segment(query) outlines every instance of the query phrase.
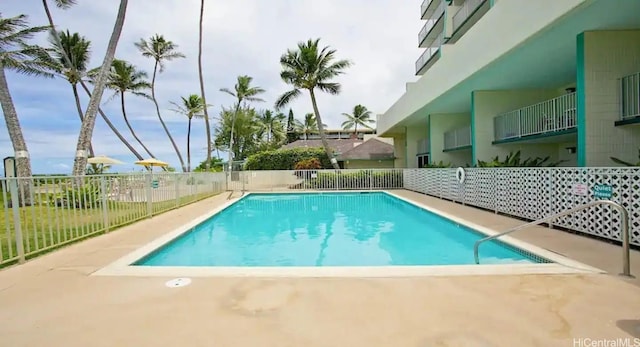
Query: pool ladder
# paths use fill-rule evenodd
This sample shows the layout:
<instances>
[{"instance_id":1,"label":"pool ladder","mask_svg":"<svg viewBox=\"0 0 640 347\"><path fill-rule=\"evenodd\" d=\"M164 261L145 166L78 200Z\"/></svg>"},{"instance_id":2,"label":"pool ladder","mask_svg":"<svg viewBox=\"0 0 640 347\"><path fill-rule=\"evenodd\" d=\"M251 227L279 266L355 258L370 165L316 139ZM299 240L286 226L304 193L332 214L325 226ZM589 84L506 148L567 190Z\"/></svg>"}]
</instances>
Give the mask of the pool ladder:
<instances>
[{"instance_id":1,"label":"pool ladder","mask_svg":"<svg viewBox=\"0 0 640 347\"><path fill-rule=\"evenodd\" d=\"M552 222L558 218L571 214L578 211L584 210L597 205L608 205L613 207L620 211L621 215L621 226L623 257L623 270L621 276L633 277L630 271L630 245L629 222L628 211L621 205L615 202L608 200L596 200L564 211L535 221L511 228L503 232L490 236L486 237L475 242L474 247L474 256L476 264L479 264L478 247L483 243L514 232L520 230L533 226L548 222Z\"/></svg>"},{"instance_id":2,"label":"pool ladder","mask_svg":"<svg viewBox=\"0 0 640 347\"><path fill-rule=\"evenodd\" d=\"M236 192L237 191L231 190L229 196L228 194L227 200L231 200L233 196ZM243 190L242 189L241 194L238 198L241 198L243 195L244 197L245 191Z\"/></svg>"}]
</instances>

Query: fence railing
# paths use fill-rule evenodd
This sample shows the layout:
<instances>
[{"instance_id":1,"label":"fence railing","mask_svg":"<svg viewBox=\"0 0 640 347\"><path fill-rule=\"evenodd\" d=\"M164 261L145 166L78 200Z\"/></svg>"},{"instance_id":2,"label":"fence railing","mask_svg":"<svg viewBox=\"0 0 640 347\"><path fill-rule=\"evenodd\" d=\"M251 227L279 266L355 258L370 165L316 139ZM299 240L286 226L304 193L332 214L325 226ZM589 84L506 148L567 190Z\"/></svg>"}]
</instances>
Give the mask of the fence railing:
<instances>
[{"instance_id":1,"label":"fence railing","mask_svg":"<svg viewBox=\"0 0 640 347\"><path fill-rule=\"evenodd\" d=\"M423 1L421 5L421 16L424 17L427 11L427 10L431 4L434 0L423 0Z\"/></svg>"},{"instance_id":2,"label":"fence railing","mask_svg":"<svg viewBox=\"0 0 640 347\"><path fill-rule=\"evenodd\" d=\"M421 139L416 142L416 153L419 154L425 154L430 152L430 148L429 139L427 138L423 139Z\"/></svg>"},{"instance_id":3,"label":"fence railing","mask_svg":"<svg viewBox=\"0 0 640 347\"><path fill-rule=\"evenodd\" d=\"M637 73L621 78L620 87L621 120L622 120L640 117L640 73Z\"/></svg>"},{"instance_id":4,"label":"fence railing","mask_svg":"<svg viewBox=\"0 0 640 347\"><path fill-rule=\"evenodd\" d=\"M424 25L420 31L418 35L418 45L421 46L423 42L440 18L444 15L445 11L446 4L444 0L440 0L442 1L433 14L429 19L427 19Z\"/></svg>"},{"instance_id":5,"label":"fence railing","mask_svg":"<svg viewBox=\"0 0 640 347\"><path fill-rule=\"evenodd\" d=\"M496 141L554 132L575 128L576 126L576 93L570 93L548 100L516 110L498 115L494 119L494 136Z\"/></svg>"},{"instance_id":6,"label":"fence railing","mask_svg":"<svg viewBox=\"0 0 640 347\"><path fill-rule=\"evenodd\" d=\"M449 150L469 146L471 146L471 130L470 126L466 126L449 131L444 133L444 150Z\"/></svg>"},{"instance_id":7,"label":"fence railing","mask_svg":"<svg viewBox=\"0 0 640 347\"><path fill-rule=\"evenodd\" d=\"M416 73L419 73L420 71L429 61L441 48L441 46L444 42L444 31L438 35L431 47L425 49L425 50L418 59L415 64Z\"/></svg>"},{"instance_id":8,"label":"fence railing","mask_svg":"<svg viewBox=\"0 0 640 347\"><path fill-rule=\"evenodd\" d=\"M640 246L640 207L637 203L640 199L640 189L636 181L640 174L640 168L466 168L464 183L459 182L455 169L408 169L404 171L404 183L406 189L509 215L532 220L536 220L603 198L619 203L628 210L631 240L631 244ZM576 231L612 240L621 241L620 212L608 206L599 206L557 219L554 225ZM599 195L595 192L610 192L610 197Z\"/></svg>"},{"instance_id":9,"label":"fence railing","mask_svg":"<svg viewBox=\"0 0 640 347\"><path fill-rule=\"evenodd\" d=\"M52 177L14 178L0 178L0 204L4 207L0 217L0 265L17 261L21 261L44 251L145 218L152 216L219 193L226 190L226 178L224 173L156 173L150 174L107 175L74 177L64 176Z\"/></svg>"},{"instance_id":10,"label":"fence railing","mask_svg":"<svg viewBox=\"0 0 640 347\"><path fill-rule=\"evenodd\" d=\"M466 0L455 14L453 15L452 20L453 28L453 32L457 31L464 23L481 5L488 0Z\"/></svg>"}]
</instances>

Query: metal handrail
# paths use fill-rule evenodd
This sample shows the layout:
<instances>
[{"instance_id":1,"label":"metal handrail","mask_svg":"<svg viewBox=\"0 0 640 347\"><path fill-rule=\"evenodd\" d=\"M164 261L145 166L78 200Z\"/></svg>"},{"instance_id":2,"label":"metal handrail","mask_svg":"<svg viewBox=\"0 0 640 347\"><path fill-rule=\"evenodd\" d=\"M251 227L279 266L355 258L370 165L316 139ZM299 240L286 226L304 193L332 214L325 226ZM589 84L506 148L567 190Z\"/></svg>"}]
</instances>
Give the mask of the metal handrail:
<instances>
[{"instance_id":1,"label":"metal handrail","mask_svg":"<svg viewBox=\"0 0 640 347\"><path fill-rule=\"evenodd\" d=\"M609 205L619 210L622 216L621 225L623 256L623 270L621 275L629 277L633 277L630 271L630 245L629 224L628 211L621 205L615 202L608 200L596 200L564 211L535 221L512 228L500 233L490 236L484 238L475 242L474 247L474 256L476 264L479 264L478 248L481 243L509 234L516 231L547 222L551 222L560 217L598 205Z\"/></svg>"}]
</instances>

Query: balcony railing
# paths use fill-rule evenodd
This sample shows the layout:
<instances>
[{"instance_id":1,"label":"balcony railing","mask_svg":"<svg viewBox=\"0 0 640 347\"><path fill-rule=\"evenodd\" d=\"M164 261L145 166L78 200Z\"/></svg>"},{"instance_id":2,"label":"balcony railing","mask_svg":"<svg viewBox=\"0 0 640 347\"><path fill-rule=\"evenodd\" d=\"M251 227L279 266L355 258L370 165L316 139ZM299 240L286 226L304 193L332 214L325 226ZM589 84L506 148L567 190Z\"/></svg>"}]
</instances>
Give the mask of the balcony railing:
<instances>
[{"instance_id":1,"label":"balcony railing","mask_svg":"<svg viewBox=\"0 0 640 347\"><path fill-rule=\"evenodd\" d=\"M444 42L444 31L438 35L431 47L425 49L425 50L418 59L415 64L416 73L418 73L427 63L440 49L441 46Z\"/></svg>"},{"instance_id":2,"label":"balcony railing","mask_svg":"<svg viewBox=\"0 0 640 347\"><path fill-rule=\"evenodd\" d=\"M415 153L419 154L422 154L429 153L430 149L429 144L429 140L430 139L426 138L417 141L417 149L416 147L417 152Z\"/></svg>"},{"instance_id":3,"label":"balcony railing","mask_svg":"<svg viewBox=\"0 0 640 347\"><path fill-rule=\"evenodd\" d=\"M454 15L452 19L453 31L454 32L460 28L463 24L483 3L488 0L466 0L462 5L458 11Z\"/></svg>"},{"instance_id":4,"label":"balcony railing","mask_svg":"<svg viewBox=\"0 0 640 347\"><path fill-rule=\"evenodd\" d=\"M425 0L422 2L421 9L421 15L424 16L426 12L430 5L434 0Z\"/></svg>"},{"instance_id":5,"label":"balcony railing","mask_svg":"<svg viewBox=\"0 0 640 347\"><path fill-rule=\"evenodd\" d=\"M621 79L621 119L623 120L640 117L640 72L632 75L626 76Z\"/></svg>"},{"instance_id":6,"label":"balcony railing","mask_svg":"<svg viewBox=\"0 0 640 347\"><path fill-rule=\"evenodd\" d=\"M422 43L438 21L439 18L444 14L445 10L446 3L442 0L440 4L437 8L434 13L426 22L419 33L418 38L418 42L420 46Z\"/></svg>"},{"instance_id":7,"label":"balcony railing","mask_svg":"<svg viewBox=\"0 0 640 347\"><path fill-rule=\"evenodd\" d=\"M444 150L448 150L471 146L471 130L470 126L464 127L445 132L444 137Z\"/></svg>"},{"instance_id":8,"label":"balcony railing","mask_svg":"<svg viewBox=\"0 0 640 347\"><path fill-rule=\"evenodd\" d=\"M499 115L494 118L494 133L496 141L518 138L533 135L549 133L576 128L576 93L570 93L558 97L516 110Z\"/></svg>"}]
</instances>

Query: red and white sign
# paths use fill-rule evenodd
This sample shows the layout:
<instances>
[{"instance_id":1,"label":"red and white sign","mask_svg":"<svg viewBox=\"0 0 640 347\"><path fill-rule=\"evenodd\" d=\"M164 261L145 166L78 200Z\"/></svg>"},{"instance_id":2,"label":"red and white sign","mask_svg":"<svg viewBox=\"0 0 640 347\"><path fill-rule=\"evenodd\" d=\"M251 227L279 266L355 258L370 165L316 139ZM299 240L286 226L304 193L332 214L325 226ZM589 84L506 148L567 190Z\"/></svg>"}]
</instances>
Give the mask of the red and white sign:
<instances>
[{"instance_id":1,"label":"red and white sign","mask_svg":"<svg viewBox=\"0 0 640 347\"><path fill-rule=\"evenodd\" d=\"M588 185L584 184L574 184L572 188L572 194L582 196L587 196L588 194Z\"/></svg>"}]
</instances>

